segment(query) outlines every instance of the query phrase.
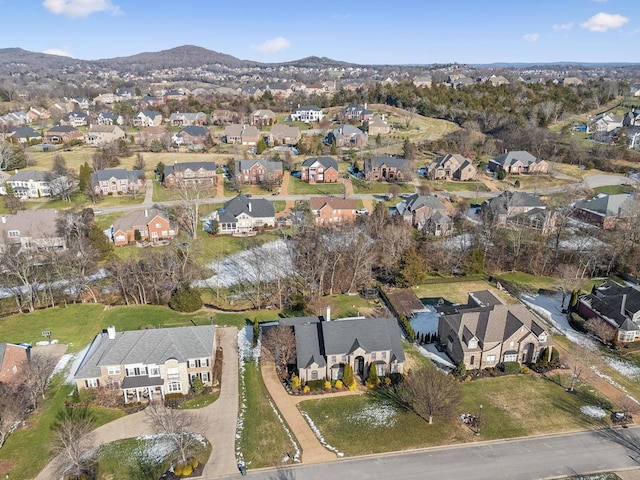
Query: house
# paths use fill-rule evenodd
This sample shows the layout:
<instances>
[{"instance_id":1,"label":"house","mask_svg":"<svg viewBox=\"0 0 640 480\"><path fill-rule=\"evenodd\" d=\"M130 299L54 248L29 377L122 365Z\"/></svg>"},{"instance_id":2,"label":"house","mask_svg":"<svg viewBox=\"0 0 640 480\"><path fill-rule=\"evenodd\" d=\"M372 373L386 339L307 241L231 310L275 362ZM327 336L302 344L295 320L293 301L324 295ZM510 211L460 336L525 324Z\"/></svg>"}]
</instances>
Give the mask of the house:
<instances>
[{"instance_id":1,"label":"house","mask_svg":"<svg viewBox=\"0 0 640 480\"><path fill-rule=\"evenodd\" d=\"M134 127L140 127L161 126L163 118L159 112L147 110L143 110L133 117L133 123Z\"/></svg>"},{"instance_id":2,"label":"house","mask_svg":"<svg viewBox=\"0 0 640 480\"><path fill-rule=\"evenodd\" d=\"M194 125L186 126L172 137L173 142L178 145L202 145L211 140L210 131L206 127Z\"/></svg>"},{"instance_id":3,"label":"house","mask_svg":"<svg viewBox=\"0 0 640 480\"><path fill-rule=\"evenodd\" d=\"M260 138L260 132L255 126L235 124L232 124L225 127L224 132L225 143L231 144L250 145L257 145Z\"/></svg>"},{"instance_id":4,"label":"house","mask_svg":"<svg viewBox=\"0 0 640 480\"><path fill-rule=\"evenodd\" d=\"M290 96L293 92L288 84L277 84L269 84L265 86L265 92L270 92L273 97L278 98L286 98Z\"/></svg>"},{"instance_id":5,"label":"house","mask_svg":"<svg viewBox=\"0 0 640 480\"><path fill-rule=\"evenodd\" d=\"M184 99L187 93L187 92L182 89L171 89L164 92L162 97L165 102L172 100L175 101L179 101Z\"/></svg>"},{"instance_id":6,"label":"house","mask_svg":"<svg viewBox=\"0 0 640 480\"><path fill-rule=\"evenodd\" d=\"M404 172L407 167L407 163L405 159L396 157L386 156L379 157L373 157L365 160L364 165L364 175L366 181L385 181L389 182L402 181L404 177Z\"/></svg>"},{"instance_id":7,"label":"house","mask_svg":"<svg viewBox=\"0 0 640 480\"><path fill-rule=\"evenodd\" d=\"M408 223L419 230L423 230L434 235L447 235L453 231L453 222L448 214L451 207L446 205L438 198L434 196L426 195L413 194L397 204L395 208L397 213Z\"/></svg>"},{"instance_id":8,"label":"house","mask_svg":"<svg viewBox=\"0 0 640 480\"><path fill-rule=\"evenodd\" d=\"M77 98L73 98L70 100L71 104L75 105L76 107L83 110L87 110L90 106L91 104L90 100L84 97L79 97Z\"/></svg>"},{"instance_id":9,"label":"house","mask_svg":"<svg viewBox=\"0 0 640 480\"><path fill-rule=\"evenodd\" d=\"M622 342L632 342L640 340L640 289L636 286L624 286L608 279L599 286L595 288L591 294L580 296L576 307L577 313L586 320L595 318L616 332L616 340Z\"/></svg>"},{"instance_id":10,"label":"house","mask_svg":"<svg viewBox=\"0 0 640 480\"><path fill-rule=\"evenodd\" d=\"M525 192L515 191L506 191L498 196L485 201L481 206L480 213L487 221L491 221L495 224L505 224L513 217L527 213L536 209L542 210L546 209L546 205L536 197Z\"/></svg>"},{"instance_id":11,"label":"house","mask_svg":"<svg viewBox=\"0 0 640 480\"><path fill-rule=\"evenodd\" d=\"M263 90L257 87L249 85L247 85L238 90L239 95L243 96L244 97L260 97L264 94Z\"/></svg>"},{"instance_id":12,"label":"house","mask_svg":"<svg viewBox=\"0 0 640 480\"><path fill-rule=\"evenodd\" d=\"M140 106L145 109L161 107L165 104L163 97L152 95L144 95L140 100Z\"/></svg>"},{"instance_id":13,"label":"house","mask_svg":"<svg viewBox=\"0 0 640 480\"><path fill-rule=\"evenodd\" d=\"M31 117L25 112L20 111L18 112L11 112L7 114L0 117L0 125L7 126L5 127L13 128L17 126L25 125L31 123L32 121Z\"/></svg>"},{"instance_id":14,"label":"house","mask_svg":"<svg viewBox=\"0 0 640 480\"><path fill-rule=\"evenodd\" d=\"M524 151L511 151L489 160L488 167L491 172L503 171L508 174L535 173L541 173L546 174L548 171L548 163L544 160L537 158L528 152Z\"/></svg>"},{"instance_id":15,"label":"house","mask_svg":"<svg viewBox=\"0 0 640 480\"><path fill-rule=\"evenodd\" d=\"M356 199L341 198L328 196L329 197L310 197L310 204L311 212L317 226L329 226L349 224L354 223L356 216Z\"/></svg>"},{"instance_id":16,"label":"house","mask_svg":"<svg viewBox=\"0 0 640 480\"><path fill-rule=\"evenodd\" d=\"M164 146L168 146L171 141L171 136L169 131L163 127L159 126L152 126L150 127L146 127L141 130L137 136L137 143L145 146L148 148L151 144L153 142L157 140Z\"/></svg>"},{"instance_id":17,"label":"house","mask_svg":"<svg viewBox=\"0 0 640 480\"><path fill-rule=\"evenodd\" d=\"M72 126L54 126L45 133L44 141L47 143L66 143L73 140L84 141L84 135L81 131L76 128Z\"/></svg>"},{"instance_id":18,"label":"house","mask_svg":"<svg viewBox=\"0 0 640 480\"><path fill-rule=\"evenodd\" d=\"M14 196L24 199L51 196L51 190L50 177L48 172L36 170L18 170L15 174L6 180L0 192L3 196L7 194L7 186L10 185L13 191Z\"/></svg>"},{"instance_id":19,"label":"house","mask_svg":"<svg viewBox=\"0 0 640 480\"><path fill-rule=\"evenodd\" d=\"M57 210L44 209L40 210L22 210L12 214L0 214L0 253L9 249L16 251L66 250L66 243L65 238L57 235L58 214Z\"/></svg>"},{"instance_id":20,"label":"house","mask_svg":"<svg viewBox=\"0 0 640 480\"><path fill-rule=\"evenodd\" d=\"M347 106L339 111L338 116L339 121L345 123L349 122L353 123L366 121L372 118L374 114L374 112L368 109L366 102L364 106L357 104L352 104Z\"/></svg>"},{"instance_id":21,"label":"house","mask_svg":"<svg viewBox=\"0 0 640 480\"><path fill-rule=\"evenodd\" d=\"M71 126L75 127L84 126L88 125L89 121L89 117L87 113L75 111L67 114L62 117L59 124L63 126Z\"/></svg>"},{"instance_id":22,"label":"house","mask_svg":"<svg viewBox=\"0 0 640 480\"><path fill-rule=\"evenodd\" d=\"M634 204L637 200L631 194L612 194L612 195L601 193L591 199L585 200L576 204L573 214L573 216L582 221L599 227L606 230L614 228L621 219L625 219L637 215L637 208L634 208Z\"/></svg>"},{"instance_id":23,"label":"house","mask_svg":"<svg viewBox=\"0 0 640 480\"><path fill-rule=\"evenodd\" d=\"M212 325L169 328L147 329L118 332L114 326L110 326L95 337L74 374L74 380L79 390L90 388L106 387L121 390L125 403L164 399L167 394L188 394L193 382L198 377L205 386L211 386L216 347L216 327Z\"/></svg>"},{"instance_id":24,"label":"house","mask_svg":"<svg viewBox=\"0 0 640 480\"><path fill-rule=\"evenodd\" d=\"M41 134L29 126L23 126L15 129L8 137L10 139L14 142L20 144L29 143L32 141L41 141L42 139Z\"/></svg>"},{"instance_id":25,"label":"house","mask_svg":"<svg viewBox=\"0 0 640 480\"><path fill-rule=\"evenodd\" d=\"M172 240L177 234L177 228L172 226L167 213L164 209L155 205L148 209L132 212L121 217L115 220L110 230L111 238L115 246L122 246L134 243L140 241L148 241L156 243L163 240Z\"/></svg>"},{"instance_id":26,"label":"house","mask_svg":"<svg viewBox=\"0 0 640 480\"><path fill-rule=\"evenodd\" d=\"M290 116L291 121L298 121L307 123L314 122L318 122L322 120L326 115L322 112L322 109L314 105L306 105L302 106L298 105L297 109L294 109Z\"/></svg>"},{"instance_id":27,"label":"house","mask_svg":"<svg viewBox=\"0 0 640 480\"><path fill-rule=\"evenodd\" d=\"M330 131L325 140L328 145L334 144L338 147L344 147L348 148L352 147L359 148L366 146L368 138L367 134L363 132L358 128L352 125L339 125L338 127Z\"/></svg>"},{"instance_id":28,"label":"house","mask_svg":"<svg viewBox=\"0 0 640 480\"><path fill-rule=\"evenodd\" d=\"M117 125L93 125L89 127L86 138L87 144L97 147L117 142L119 140L124 140L126 136L124 131Z\"/></svg>"},{"instance_id":29,"label":"house","mask_svg":"<svg viewBox=\"0 0 640 480\"><path fill-rule=\"evenodd\" d=\"M187 126L203 126L207 124L207 116L204 112L192 113L183 113L177 112L171 114L169 120L170 125L175 127L180 126L186 127Z\"/></svg>"},{"instance_id":30,"label":"house","mask_svg":"<svg viewBox=\"0 0 640 480\"><path fill-rule=\"evenodd\" d=\"M128 170L120 168L121 169L109 169L99 170L93 173L91 177L91 181L95 192L98 194L106 195L110 194L114 195L119 193L126 194L131 193L132 190L139 191L143 189L145 185L145 172L141 170Z\"/></svg>"},{"instance_id":31,"label":"house","mask_svg":"<svg viewBox=\"0 0 640 480\"><path fill-rule=\"evenodd\" d=\"M211 116L211 124L219 126L224 125L232 123L240 123L241 119L241 115L237 112L229 110L223 110L214 110Z\"/></svg>"},{"instance_id":32,"label":"house","mask_svg":"<svg viewBox=\"0 0 640 480\"><path fill-rule=\"evenodd\" d=\"M267 200L250 198L242 194L238 195L225 203L223 208L216 211L213 215L218 224L218 233L222 234L243 235L254 231L258 228L271 227L275 226L275 209L273 203Z\"/></svg>"},{"instance_id":33,"label":"house","mask_svg":"<svg viewBox=\"0 0 640 480\"><path fill-rule=\"evenodd\" d=\"M432 180L457 180L464 181L475 180L477 175L477 171L471 160L459 154L445 154L435 159L427 168L426 176Z\"/></svg>"},{"instance_id":34,"label":"house","mask_svg":"<svg viewBox=\"0 0 640 480\"><path fill-rule=\"evenodd\" d=\"M96 118L96 123L99 125L117 125L121 126L124 124L124 120L121 115L109 112L100 112Z\"/></svg>"},{"instance_id":35,"label":"house","mask_svg":"<svg viewBox=\"0 0 640 480\"><path fill-rule=\"evenodd\" d=\"M33 121L45 120L51 118L50 112L46 108L40 107L31 107L27 113L27 114L31 119Z\"/></svg>"},{"instance_id":36,"label":"house","mask_svg":"<svg viewBox=\"0 0 640 480\"><path fill-rule=\"evenodd\" d=\"M336 380L343 378L345 364L351 364L354 374L365 380L371 364L376 366L377 373L380 377L396 373L403 374L405 358L399 328L396 320L392 318L370 318L358 317L332 320L330 316L330 308L324 316L285 318L279 320L279 324L290 326L294 332L296 343L296 364L300 381L305 382L316 380Z\"/></svg>"},{"instance_id":37,"label":"house","mask_svg":"<svg viewBox=\"0 0 640 480\"><path fill-rule=\"evenodd\" d=\"M367 121L368 129L368 135L373 136L389 134L391 130L391 126L387 122L384 115L379 115L375 114L371 119Z\"/></svg>"},{"instance_id":38,"label":"house","mask_svg":"<svg viewBox=\"0 0 640 480\"><path fill-rule=\"evenodd\" d=\"M614 130L623 126L624 115L619 115L608 113L600 117L595 120L591 126L590 130L598 132L610 132Z\"/></svg>"},{"instance_id":39,"label":"house","mask_svg":"<svg viewBox=\"0 0 640 480\"><path fill-rule=\"evenodd\" d=\"M334 183L338 181L339 171L338 163L334 158L328 157L311 157L302 162L301 167L301 180L308 183Z\"/></svg>"},{"instance_id":40,"label":"house","mask_svg":"<svg viewBox=\"0 0 640 480\"><path fill-rule=\"evenodd\" d=\"M235 162L235 173L236 181L240 184L256 185L263 184L269 184L273 185L279 183L283 177L283 163L266 159L258 159L256 160L240 160Z\"/></svg>"},{"instance_id":41,"label":"house","mask_svg":"<svg viewBox=\"0 0 640 480\"><path fill-rule=\"evenodd\" d=\"M261 128L261 127L268 126L272 125L276 123L276 116L274 112L270 110L266 109L260 109L251 113L249 123L254 126Z\"/></svg>"},{"instance_id":42,"label":"house","mask_svg":"<svg viewBox=\"0 0 640 480\"><path fill-rule=\"evenodd\" d=\"M268 138L268 144L272 146L277 145L285 145L296 146L302 136L299 128L286 125L275 124L277 125L272 126Z\"/></svg>"},{"instance_id":43,"label":"house","mask_svg":"<svg viewBox=\"0 0 640 480\"><path fill-rule=\"evenodd\" d=\"M422 75L420 76L416 76L413 81L414 86L418 88L431 88L432 84L432 77L429 75Z\"/></svg>"},{"instance_id":44,"label":"house","mask_svg":"<svg viewBox=\"0 0 640 480\"><path fill-rule=\"evenodd\" d=\"M27 345L8 343L0 343L0 383L8 384L21 382L23 378L21 374L23 370L30 360L31 347Z\"/></svg>"},{"instance_id":45,"label":"house","mask_svg":"<svg viewBox=\"0 0 640 480\"><path fill-rule=\"evenodd\" d=\"M162 181L163 185L167 187L172 187L179 184L188 186L203 185L215 185L217 180L216 172L217 168L215 162L204 161L202 162L190 162L174 163L174 165L166 165L165 168Z\"/></svg>"},{"instance_id":46,"label":"house","mask_svg":"<svg viewBox=\"0 0 640 480\"><path fill-rule=\"evenodd\" d=\"M553 342L544 324L538 319L522 304L504 304L496 297L487 306L473 298L475 293L469 293L468 305L455 308L453 313L440 315L438 323L438 334L447 354L455 364L463 362L468 370L476 370L496 367L503 362L517 362L521 364L536 363L545 347L549 353Z\"/></svg>"}]
</instances>

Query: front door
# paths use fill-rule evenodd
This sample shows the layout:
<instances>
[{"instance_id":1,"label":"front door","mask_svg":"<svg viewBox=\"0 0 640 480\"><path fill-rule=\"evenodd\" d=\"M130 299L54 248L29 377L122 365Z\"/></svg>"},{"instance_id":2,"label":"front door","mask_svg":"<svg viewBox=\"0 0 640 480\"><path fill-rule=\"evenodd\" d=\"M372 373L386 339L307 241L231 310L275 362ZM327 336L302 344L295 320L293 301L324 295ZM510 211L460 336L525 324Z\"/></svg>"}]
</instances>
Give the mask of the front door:
<instances>
[{"instance_id":1,"label":"front door","mask_svg":"<svg viewBox=\"0 0 640 480\"><path fill-rule=\"evenodd\" d=\"M362 377L364 374L364 359L362 356L358 356L355 360L355 371L356 375L358 375Z\"/></svg>"}]
</instances>

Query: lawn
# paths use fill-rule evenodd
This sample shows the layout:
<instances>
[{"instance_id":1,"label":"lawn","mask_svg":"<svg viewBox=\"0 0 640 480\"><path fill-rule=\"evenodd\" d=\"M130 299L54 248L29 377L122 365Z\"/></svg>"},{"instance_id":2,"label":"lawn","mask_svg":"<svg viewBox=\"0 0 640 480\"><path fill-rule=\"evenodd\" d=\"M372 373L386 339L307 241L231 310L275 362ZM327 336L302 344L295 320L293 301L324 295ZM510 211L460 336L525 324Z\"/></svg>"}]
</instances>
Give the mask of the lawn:
<instances>
[{"instance_id":1,"label":"lawn","mask_svg":"<svg viewBox=\"0 0 640 480\"><path fill-rule=\"evenodd\" d=\"M604 186L594 188L593 190L596 195L602 193L610 195L632 193L635 191L634 187L630 185L610 185Z\"/></svg>"},{"instance_id":2,"label":"lawn","mask_svg":"<svg viewBox=\"0 0 640 480\"><path fill-rule=\"evenodd\" d=\"M6 472L0 471L1 476L9 472L11 480L25 480L34 478L46 465L50 459L51 453L50 449L53 439L51 427L59 410L63 407L65 399L71 392L73 387L69 385L62 385L62 379L60 375L54 377L49 389L49 395L36 412L28 417L28 429L19 429L11 435L0 451L0 461L7 460L13 464L12 468ZM95 407L90 408L95 416L95 427L108 423L124 415L122 411Z\"/></svg>"},{"instance_id":3,"label":"lawn","mask_svg":"<svg viewBox=\"0 0 640 480\"><path fill-rule=\"evenodd\" d=\"M415 193L415 185L408 183L398 183L374 182L366 182L359 180L352 180L355 195L356 194L388 194L391 185L395 185L399 187L400 193Z\"/></svg>"},{"instance_id":4,"label":"lawn","mask_svg":"<svg viewBox=\"0 0 640 480\"><path fill-rule=\"evenodd\" d=\"M56 199L50 200L43 204L41 208L62 210L76 207L79 208L86 208L99 209L107 207L111 207L131 205L138 205L143 203L145 197L144 192L137 196L135 199L128 195L119 195L113 196L109 195L102 197L95 203L86 197L84 193L77 191L71 195L71 201Z\"/></svg>"},{"instance_id":5,"label":"lawn","mask_svg":"<svg viewBox=\"0 0 640 480\"><path fill-rule=\"evenodd\" d=\"M210 314L205 311L188 314L180 314L166 307L154 306L128 306L106 307L100 304L83 304L64 307L55 307L24 314L13 315L0 320L0 337L4 342L17 343L33 343L43 340L41 332L47 330L52 332L52 339L56 339L61 343L69 345L69 352L73 353L82 350L100 332L109 325L115 325L117 330L136 330L143 326L158 327L170 327L192 325L192 321L199 325L209 324Z\"/></svg>"},{"instance_id":6,"label":"lawn","mask_svg":"<svg viewBox=\"0 0 640 480\"><path fill-rule=\"evenodd\" d=\"M361 455L483 440L490 440L581 429L594 424L591 419L581 414L580 406L597 404L598 400L590 396L586 386L583 393L573 395L566 393L563 387L534 375L515 375L510 376L480 379L462 384L464 399L460 410L450 420L434 419L434 424L430 425L415 415L381 403L369 395L331 398L305 401L300 404L300 409L308 414L319 429L326 442L348 456ZM459 413L479 414L481 403L483 424L480 437L459 421Z\"/></svg>"},{"instance_id":7,"label":"lawn","mask_svg":"<svg viewBox=\"0 0 640 480\"><path fill-rule=\"evenodd\" d=\"M262 380L259 365L253 362L246 362L244 376L244 391L240 394L245 406L240 408L243 417L241 434L236 444L236 450L240 451L249 468L258 468L280 466L287 451L292 453L293 447L286 431L269 403L271 399Z\"/></svg>"},{"instance_id":8,"label":"lawn","mask_svg":"<svg viewBox=\"0 0 640 480\"><path fill-rule=\"evenodd\" d=\"M510 175L503 181L494 181L497 187L502 190L508 190L514 187L515 182L518 181L520 189L533 190L561 186L576 183L573 181L554 177L550 175Z\"/></svg>"},{"instance_id":9,"label":"lawn","mask_svg":"<svg viewBox=\"0 0 640 480\"><path fill-rule=\"evenodd\" d=\"M292 195L309 195L313 194L324 195L340 195L344 194L344 186L339 183L326 183L311 184L304 182L297 178L291 177L289 182L288 191L286 192L282 192L283 195L287 194Z\"/></svg>"},{"instance_id":10,"label":"lawn","mask_svg":"<svg viewBox=\"0 0 640 480\"><path fill-rule=\"evenodd\" d=\"M541 289L547 289L549 290L556 289L557 280L552 277L547 277L531 275L526 273L518 272L509 272L507 273L502 273L496 276L504 283L507 283L517 291L522 292L528 292L535 293Z\"/></svg>"},{"instance_id":11,"label":"lawn","mask_svg":"<svg viewBox=\"0 0 640 480\"><path fill-rule=\"evenodd\" d=\"M473 192L488 192L489 190L485 184L481 182L465 182L443 181L432 181L421 179L420 183L429 186L434 191L441 191L454 192L458 191Z\"/></svg>"},{"instance_id":12,"label":"lawn","mask_svg":"<svg viewBox=\"0 0 640 480\"><path fill-rule=\"evenodd\" d=\"M495 288L492 284L487 281L482 280L472 281L430 284L421 285L413 290L419 298L437 298L441 297L453 303L467 303L468 292L485 290L489 290L496 294L501 298L508 303L514 303L515 301L507 292L501 291Z\"/></svg>"}]
</instances>

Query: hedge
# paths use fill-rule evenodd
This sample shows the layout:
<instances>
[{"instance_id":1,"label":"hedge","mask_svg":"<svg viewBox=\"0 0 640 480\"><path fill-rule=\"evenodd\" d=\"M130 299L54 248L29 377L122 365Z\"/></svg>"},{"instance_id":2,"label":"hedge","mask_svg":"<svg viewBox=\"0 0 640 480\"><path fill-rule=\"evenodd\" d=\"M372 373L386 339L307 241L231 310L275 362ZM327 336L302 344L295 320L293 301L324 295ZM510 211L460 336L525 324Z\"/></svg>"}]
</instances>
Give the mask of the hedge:
<instances>
[{"instance_id":1,"label":"hedge","mask_svg":"<svg viewBox=\"0 0 640 480\"><path fill-rule=\"evenodd\" d=\"M395 306L390 300L387 295L381 287L379 291L382 298L385 303L390 309L398 321L403 331L410 341L415 341L416 336L415 332L408 319L405 315L399 312Z\"/></svg>"}]
</instances>

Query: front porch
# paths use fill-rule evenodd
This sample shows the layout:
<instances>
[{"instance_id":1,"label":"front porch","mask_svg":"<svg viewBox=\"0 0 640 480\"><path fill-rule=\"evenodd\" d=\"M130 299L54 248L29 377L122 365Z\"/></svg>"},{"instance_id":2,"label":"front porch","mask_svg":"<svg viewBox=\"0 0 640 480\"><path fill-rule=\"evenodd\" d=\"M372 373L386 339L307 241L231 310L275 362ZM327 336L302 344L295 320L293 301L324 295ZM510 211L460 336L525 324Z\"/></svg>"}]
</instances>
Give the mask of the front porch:
<instances>
[{"instance_id":1,"label":"front porch","mask_svg":"<svg viewBox=\"0 0 640 480\"><path fill-rule=\"evenodd\" d=\"M131 401L140 402L144 399L149 401L156 400L164 400L165 396L164 387L164 381L161 377L138 376L126 377L122 380L121 388L124 398L124 403L127 404Z\"/></svg>"}]
</instances>

